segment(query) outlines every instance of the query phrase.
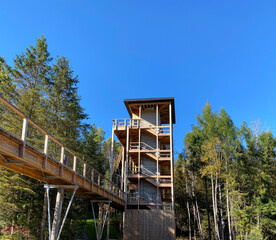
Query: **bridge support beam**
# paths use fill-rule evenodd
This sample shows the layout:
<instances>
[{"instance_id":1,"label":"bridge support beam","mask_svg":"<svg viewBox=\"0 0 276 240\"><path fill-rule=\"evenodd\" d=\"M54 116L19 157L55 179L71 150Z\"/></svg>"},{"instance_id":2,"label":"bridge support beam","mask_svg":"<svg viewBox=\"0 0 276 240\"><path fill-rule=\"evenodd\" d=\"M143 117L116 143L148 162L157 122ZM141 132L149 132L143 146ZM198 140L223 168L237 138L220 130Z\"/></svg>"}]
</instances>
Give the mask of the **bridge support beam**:
<instances>
[{"instance_id":1,"label":"bridge support beam","mask_svg":"<svg viewBox=\"0 0 276 240\"><path fill-rule=\"evenodd\" d=\"M107 200L99 201L101 200L95 201L90 200L91 204L93 213L94 221L96 232L96 238L97 240L101 240L105 224L107 217L110 218L110 205L111 201L105 201ZM94 206L97 202L99 205L98 222L96 220L96 216ZM108 238L106 239L109 239L109 232L107 234ZM104 204L106 204L106 206L104 209ZM108 223L110 220L111 219L108 219ZM109 229L107 230L109 231Z\"/></svg>"},{"instance_id":2,"label":"bridge support beam","mask_svg":"<svg viewBox=\"0 0 276 240\"><path fill-rule=\"evenodd\" d=\"M47 195L48 215L48 220L49 236L49 240L59 240L62 230L73 200L75 194L78 188L78 186L60 185L53 185L45 184L44 187L46 190ZM60 228L59 227L60 222L61 218L61 212L63 203L64 195L64 189L74 189L72 196L68 205ZM50 199L49 192L51 188L57 188L58 190L55 207L54 216L52 227L51 226L50 205Z\"/></svg>"}]
</instances>

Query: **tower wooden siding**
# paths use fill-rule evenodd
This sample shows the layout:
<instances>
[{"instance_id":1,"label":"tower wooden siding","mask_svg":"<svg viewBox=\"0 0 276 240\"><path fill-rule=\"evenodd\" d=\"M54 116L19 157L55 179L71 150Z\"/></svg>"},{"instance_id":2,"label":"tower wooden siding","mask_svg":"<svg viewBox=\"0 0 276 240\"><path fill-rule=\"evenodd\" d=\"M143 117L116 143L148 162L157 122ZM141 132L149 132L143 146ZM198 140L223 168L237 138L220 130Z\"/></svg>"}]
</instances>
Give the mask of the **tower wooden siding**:
<instances>
[{"instance_id":1,"label":"tower wooden siding","mask_svg":"<svg viewBox=\"0 0 276 240\"><path fill-rule=\"evenodd\" d=\"M171 210L132 210L128 209L125 213L124 239L125 240L175 240L175 223L174 212Z\"/></svg>"}]
</instances>

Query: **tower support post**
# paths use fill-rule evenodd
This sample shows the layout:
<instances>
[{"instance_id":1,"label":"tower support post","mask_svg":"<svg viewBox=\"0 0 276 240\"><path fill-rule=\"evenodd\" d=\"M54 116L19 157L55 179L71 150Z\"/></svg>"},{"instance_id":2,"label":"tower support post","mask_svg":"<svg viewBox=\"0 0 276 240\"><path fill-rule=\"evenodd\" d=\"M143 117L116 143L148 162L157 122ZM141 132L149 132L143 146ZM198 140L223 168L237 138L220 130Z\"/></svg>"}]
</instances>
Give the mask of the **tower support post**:
<instances>
[{"instance_id":1,"label":"tower support post","mask_svg":"<svg viewBox=\"0 0 276 240\"><path fill-rule=\"evenodd\" d=\"M114 152L114 127L112 127L112 131L111 146L110 161L109 163L110 165L109 169L110 167L110 182L112 182L113 168L113 160L114 156L113 158ZM111 184L110 187L111 189Z\"/></svg>"},{"instance_id":2,"label":"tower support post","mask_svg":"<svg viewBox=\"0 0 276 240\"><path fill-rule=\"evenodd\" d=\"M125 176L124 172L125 174L124 168L125 164L124 166L125 158L125 150L124 146L122 146L123 150L122 156L121 167L121 190L124 190L124 180Z\"/></svg>"},{"instance_id":3,"label":"tower support post","mask_svg":"<svg viewBox=\"0 0 276 240\"><path fill-rule=\"evenodd\" d=\"M127 126L127 131L126 135L127 133L126 140L126 153L125 168L125 177L124 182L125 180L124 185L124 191L127 195L127 183L129 168L128 170L129 166L128 164L129 162L129 126Z\"/></svg>"}]
</instances>

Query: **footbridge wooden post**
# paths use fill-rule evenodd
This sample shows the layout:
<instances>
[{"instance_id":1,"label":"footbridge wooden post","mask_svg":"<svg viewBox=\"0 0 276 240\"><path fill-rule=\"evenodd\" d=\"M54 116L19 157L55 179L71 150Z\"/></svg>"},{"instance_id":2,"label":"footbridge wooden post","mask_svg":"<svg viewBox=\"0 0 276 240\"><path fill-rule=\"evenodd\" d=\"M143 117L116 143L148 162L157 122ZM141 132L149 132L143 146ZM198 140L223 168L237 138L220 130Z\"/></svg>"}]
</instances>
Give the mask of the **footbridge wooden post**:
<instances>
[{"instance_id":1,"label":"footbridge wooden post","mask_svg":"<svg viewBox=\"0 0 276 240\"><path fill-rule=\"evenodd\" d=\"M25 149L27 140L27 136L28 124L28 118L24 118L23 121L22 133L21 140L23 141L23 145L21 151L21 157L24 158L25 153Z\"/></svg>"}]
</instances>

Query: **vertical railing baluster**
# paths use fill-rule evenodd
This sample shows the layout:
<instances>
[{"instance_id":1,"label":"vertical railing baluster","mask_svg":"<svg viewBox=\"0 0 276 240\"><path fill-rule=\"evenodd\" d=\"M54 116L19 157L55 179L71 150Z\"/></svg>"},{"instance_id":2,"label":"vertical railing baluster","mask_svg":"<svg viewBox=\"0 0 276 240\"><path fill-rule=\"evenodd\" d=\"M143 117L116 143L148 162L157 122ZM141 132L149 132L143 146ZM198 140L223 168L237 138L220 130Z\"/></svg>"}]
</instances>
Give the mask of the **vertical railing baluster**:
<instances>
[{"instance_id":1,"label":"vertical railing baluster","mask_svg":"<svg viewBox=\"0 0 276 240\"><path fill-rule=\"evenodd\" d=\"M91 174L91 182L94 183L94 169L92 167Z\"/></svg>"},{"instance_id":2,"label":"vertical railing baluster","mask_svg":"<svg viewBox=\"0 0 276 240\"><path fill-rule=\"evenodd\" d=\"M65 150L63 145L61 148L61 149L60 163L63 163L64 159L64 152Z\"/></svg>"},{"instance_id":3,"label":"vertical railing baluster","mask_svg":"<svg viewBox=\"0 0 276 240\"><path fill-rule=\"evenodd\" d=\"M49 140L49 135L45 135L44 149L44 153L47 159L48 154L48 150Z\"/></svg>"},{"instance_id":4,"label":"vertical railing baluster","mask_svg":"<svg viewBox=\"0 0 276 240\"><path fill-rule=\"evenodd\" d=\"M83 176L86 177L86 162L83 162Z\"/></svg>"},{"instance_id":5,"label":"vertical railing baluster","mask_svg":"<svg viewBox=\"0 0 276 240\"><path fill-rule=\"evenodd\" d=\"M49 135L47 135L49 134L45 135L44 150L45 157L43 167L46 168L47 168L47 164L48 152L49 139Z\"/></svg>"},{"instance_id":6,"label":"vertical railing baluster","mask_svg":"<svg viewBox=\"0 0 276 240\"><path fill-rule=\"evenodd\" d=\"M100 186L100 174L98 172L98 186Z\"/></svg>"},{"instance_id":7,"label":"vertical railing baluster","mask_svg":"<svg viewBox=\"0 0 276 240\"><path fill-rule=\"evenodd\" d=\"M28 118L24 118L23 121L22 133L21 140L23 141L23 145L21 151L21 157L24 158L26 145L27 140L27 136L28 122Z\"/></svg>"},{"instance_id":8,"label":"vertical railing baluster","mask_svg":"<svg viewBox=\"0 0 276 240\"><path fill-rule=\"evenodd\" d=\"M73 171L76 172L77 161L77 157L75 156L74 155L73 164Z\"/></svg>"},{"instance_id":9,"label":"vertical railing baluster","mask_svg":"<svg viewBox=\"0 0 276 240\"><path fill-rule=\"evenodd\" d=\"M64 162L64 155L65 149L63 145L61 148L61 150L60 163L63 164ZM60 175L63 176L63 165L61 165L60 171Z\"/></svg>"}]
</instances>

